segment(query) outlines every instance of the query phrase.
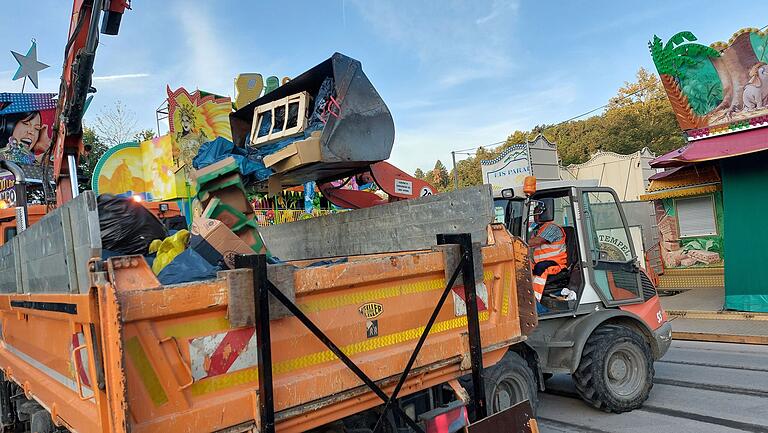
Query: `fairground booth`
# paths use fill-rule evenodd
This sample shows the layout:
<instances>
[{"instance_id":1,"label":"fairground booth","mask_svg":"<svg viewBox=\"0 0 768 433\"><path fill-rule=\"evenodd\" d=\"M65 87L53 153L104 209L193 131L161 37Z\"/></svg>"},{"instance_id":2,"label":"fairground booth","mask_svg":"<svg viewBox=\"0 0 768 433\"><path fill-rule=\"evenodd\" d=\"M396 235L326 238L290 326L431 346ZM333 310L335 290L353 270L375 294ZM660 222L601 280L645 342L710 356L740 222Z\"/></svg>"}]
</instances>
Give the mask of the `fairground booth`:
<instances>
[{"instance_id":1,"label":"fairground booth","mask_svg":"<svg viewBox=\"0 0 768 433\"><path fill-rule=\"evenodd\" d=\"M654 201L666 273L677 277L669 284L682 288L725 285L725 309L768 313L768 279L763 275L768 254L768 229L761 223L768 210L768 40L768 33L753 29L744 29L735 33L728 42L717 42L708 46L697 43L692 32L679 32L665 43L657 36L649 45L653 59L675 113L677 120L687 139L687 145L652 160L651 167L666 169L651 177L647 192L641 199Z\"/></svg>"}]
</instances>

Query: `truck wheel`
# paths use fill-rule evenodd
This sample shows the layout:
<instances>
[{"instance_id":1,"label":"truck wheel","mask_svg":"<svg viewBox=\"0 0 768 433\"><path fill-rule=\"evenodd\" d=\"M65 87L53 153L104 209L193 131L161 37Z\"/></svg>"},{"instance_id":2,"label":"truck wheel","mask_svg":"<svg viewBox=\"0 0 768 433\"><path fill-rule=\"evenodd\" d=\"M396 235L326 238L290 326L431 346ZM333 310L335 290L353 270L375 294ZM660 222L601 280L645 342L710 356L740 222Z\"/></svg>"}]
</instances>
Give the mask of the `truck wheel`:
<instances>
[{"instance_id":1,"label":"truck wheel","mask_svg":"<svg viewBox=\"0 0 768 433\"><path fill-rule=\"evenodd\" d=\"M489 415L497 413L528 399L535 414L537 406L537 379L525 359L515 352L510 351L495 365L485 370L484 375L486 399Z\"/></svg>"},{"instance_id":2,"label":"truck wheel","mask_svg":"<svg viewBox=\"0 0 768 433\"><path fill-rule=\"evenodd\" d=\"M578 368L573 374L576 387L583 400L594 407L607 412L621 413L640 408L648 397L653 384L654 370L651 350L644 338L635 331L627 327L614 325L602 325L596 329L586 342Z\"/></svg>"},{"instance_id":3,"label":"truck wheel","mask_svg":"<svg viewBox=\"0 0 768 433\"><path fill-rule=\"evenodd\" d=\"M53 433L55 430L52 420L51 415L45 410L38 410L31 415L30 422L30 433Z\"/></svg>"}]
</instances>

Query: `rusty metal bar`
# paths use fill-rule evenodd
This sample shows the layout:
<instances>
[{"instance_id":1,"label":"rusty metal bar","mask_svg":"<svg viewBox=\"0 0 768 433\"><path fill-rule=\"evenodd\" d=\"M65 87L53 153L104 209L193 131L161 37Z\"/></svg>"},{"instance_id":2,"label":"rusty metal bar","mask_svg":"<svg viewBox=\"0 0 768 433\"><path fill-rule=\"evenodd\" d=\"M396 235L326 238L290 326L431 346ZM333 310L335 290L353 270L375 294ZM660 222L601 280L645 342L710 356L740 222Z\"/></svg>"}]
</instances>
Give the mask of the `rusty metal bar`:
<instances>
[{"instance_id":1,"label":"rusty metal bar","mask_svg":"<svg viewBox=\"0 0 768 433\"><path fill-rule=\"evenodd\" d=\"M466 255L462 255L461 259L445 288L423 331L399 380L392 394L386 402L382 412L373 430L374 433L378 432L382 422L391 406L396 400L401 389L411 370L420 351L436 320L438 315L442 308L454 284L458 277L459 273L467 259Z\"/></svg>"},{"instance_id":2,"label":"rusty metal bar","mask_svg":"<svg viewBox=\"0 0 768 433\"><path fill-rule=\"evenodd\" d=\"M477 306L477 301L474 259L471 235L463 232L463 234L442 234L437 236L438 244L459 244L462 256L467 258L463 262L462 273L467 314L467 323L470 351L470 358L472 370L473 391L472 402L477 422L487 417L487 408L484 383L482 376L483 369L482 350L479 321L479 314Z\"/></svg>"},{"instance_id":3,"label":"rusty metal bar","mask_svg":"<svg viewBox=\"0 0 768 433\"><path fill-rule=\"evenodd\" d=\"M250 268L253 272L253 284L255 308L255 323L258 348L258 383L259 409L261 433L275 433L274 391L272 377L272 365L269 308L269 301L268 296L270 283L267 278L267 264L265 255L236 255L234 265L238 268Z\"/></svg>"}]
</instances>

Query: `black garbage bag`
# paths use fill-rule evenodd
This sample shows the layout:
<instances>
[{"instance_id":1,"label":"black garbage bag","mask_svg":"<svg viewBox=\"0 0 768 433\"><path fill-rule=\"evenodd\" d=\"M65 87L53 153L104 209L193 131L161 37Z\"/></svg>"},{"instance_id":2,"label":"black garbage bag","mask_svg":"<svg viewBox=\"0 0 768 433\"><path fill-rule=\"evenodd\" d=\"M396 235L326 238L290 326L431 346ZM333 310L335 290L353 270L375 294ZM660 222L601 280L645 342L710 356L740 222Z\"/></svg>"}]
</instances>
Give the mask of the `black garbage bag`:
<instances>
[{"instance_id":1,"label":"black garbage bag","mask_svg":"<svg viewBox=\"0 0 768 433\"><path fill-rule=\"evenodd\" d=\"M142 205L130 198L120 197L108 194L102 194L97 199L102 244L102 248L126 255L134 254L147 255L149 244L156 239L163 239L168 236L167 230L158 218Z\"/></svg>"},{"instance_id":2,"label":"black garbage bag","mask_svg":"<svg viewBox=\"0 0 768 433\"><path fill-rule=\"evenodd\" d=\"M163 268L157 276L160 283L164 285L177 284L189 282L207 280L216 278L218 271L222 269L213 265L191 248L188 248L173 259L170 263Z\"/></svg>"}]
</instances>

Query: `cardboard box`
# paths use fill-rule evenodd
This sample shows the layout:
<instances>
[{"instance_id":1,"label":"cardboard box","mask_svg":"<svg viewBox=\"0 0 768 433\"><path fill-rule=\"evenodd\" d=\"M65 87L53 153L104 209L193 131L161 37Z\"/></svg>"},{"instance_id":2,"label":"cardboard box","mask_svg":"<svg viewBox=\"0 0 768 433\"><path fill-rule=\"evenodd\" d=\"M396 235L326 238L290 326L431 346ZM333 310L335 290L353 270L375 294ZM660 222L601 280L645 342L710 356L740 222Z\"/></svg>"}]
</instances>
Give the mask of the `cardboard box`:
<instances>
[{"instance_id":1,"label":"cardboard box","mask_svg":"<svg viewBox=\"0 0 768 433\"><path fill-rule=\"evenodd\" d=\"M191 178L197 183L199 188L205 184L222 176L228 173L235 172L239 172L239 165L235 159L231 156L198 170L192 171Z\"/></svg>"},{"instance_id":2,"label":"cardboard box","mask_svg":"<svg viewBox=\"0 0 768 433\"><path fill-rule=\"evenodd\" d=\"M212 203L214 199L218 199L220 203L224 204L244 214L250 214L254 212L254 210L246 195L239 186L233 185L214 191L207 191L199 195L200 201L205 209Z\"/></svg>"},{"instance_id":3,"label":"cardboard box","mask_svg":"<svg viewBox=\"0 0 768 433\"><path fill-rule=\"evenodd\" d=\"M190 247L209 262L214 265L221 265L231 269L234 268L234 256L240 254L252 254L255 252L244 242L220 221L206 218L198 218L192 224L190 242Z\"/></svg>"},{"instance_id":4,"label":"cardboard box","mask_svg":"<svg viewBox=\"0 0 768 433\"><path fill-rule=\"evenodd\" d=\"M238 236L241 241L250 246L252 251L263 254L267 254L268 251L264 242L256 228L248 228L238 233Z\"/></svg>"},{"instance_id":5,"label":"cardboard box","mask_svg":"<svg viewBox=\"0 0 768 433\"><path fill-rule=\"evenodd\" d=\"M270 155L265 156L263 160L265 166L272 169L278 173L284 172L315 162L321 161L322 157L320 149L320 141L321 131L315 131L306 139L294 142L282 149Z\"/></svg>"},{"instance_id":6,"label":"cardboard box","mask_svg":"<svg viewBox=\"0 0 768 433\"><path fill-rule=\"evenodd\" d=\"M213 197L210 201L203 212L202 217L221 221L225 225L234 232L236 232L244 227L249 221L254 213L247 214L225 203L218 197Z\"/></svg>"}]
</instances>

